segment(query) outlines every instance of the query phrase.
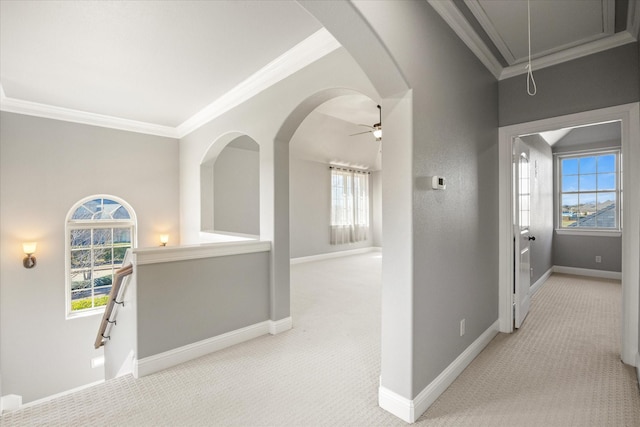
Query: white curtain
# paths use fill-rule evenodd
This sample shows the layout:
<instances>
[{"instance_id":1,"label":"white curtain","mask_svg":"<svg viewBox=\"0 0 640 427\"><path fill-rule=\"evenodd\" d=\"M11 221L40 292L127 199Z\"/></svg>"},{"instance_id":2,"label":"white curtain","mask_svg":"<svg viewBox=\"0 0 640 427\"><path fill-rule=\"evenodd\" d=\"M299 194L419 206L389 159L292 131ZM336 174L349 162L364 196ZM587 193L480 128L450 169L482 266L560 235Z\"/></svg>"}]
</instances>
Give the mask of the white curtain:
<instances>
[{"instance_id":1,"label":"white curtain","mask_svg":"<svg viewBox=\"0 0 640 427\"><path fill-rule=\"evenodd\" d=\"M331 175L332 200L331 209L330 244L340 244L351 243L366 240L369 228L369 173L336 168L331 168Z\"/></svg>"}]
</instances>

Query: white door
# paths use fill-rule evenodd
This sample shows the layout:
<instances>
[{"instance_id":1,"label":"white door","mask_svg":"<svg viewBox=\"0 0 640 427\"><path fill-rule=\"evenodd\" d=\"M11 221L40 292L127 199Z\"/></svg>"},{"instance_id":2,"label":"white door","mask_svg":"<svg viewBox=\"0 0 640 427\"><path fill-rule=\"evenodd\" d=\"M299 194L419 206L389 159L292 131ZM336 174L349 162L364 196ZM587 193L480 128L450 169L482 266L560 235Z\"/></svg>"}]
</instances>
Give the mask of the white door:
<instances>
[{"instance_id":1,"label":"white door","mask_svg":"<svg viewBox=\"0 0 640 427\"><path fill-rule=\"evenodd\" d=\"M514 328L520 328L528 312L530 305L530 282L531 274L530 251L530 242L536 238L530 235L530 194L531 188L529 151L526 145L520 138L516 138L514 145L514 199L515 203L514 222L514 262L515 266L514 285Z\"/></svg>"}]
</instances>

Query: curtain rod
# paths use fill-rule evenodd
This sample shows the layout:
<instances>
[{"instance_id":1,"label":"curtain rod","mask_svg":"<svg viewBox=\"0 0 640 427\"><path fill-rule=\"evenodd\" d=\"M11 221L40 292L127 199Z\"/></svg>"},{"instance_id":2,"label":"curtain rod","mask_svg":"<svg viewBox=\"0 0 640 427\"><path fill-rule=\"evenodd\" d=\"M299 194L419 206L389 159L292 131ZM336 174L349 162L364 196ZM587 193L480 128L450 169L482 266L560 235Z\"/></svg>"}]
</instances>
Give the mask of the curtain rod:
<instances>
[{"instance_id":1,"label":"curtain rod","mask_svg":"<svg viewBox=\"0 0 640 427\"><path fill-rule=\"evenodd\" d=\"M346 171L351 172L367 174L372 174L370 173L372 172L363 170L347 168L336 166L331 166L330 164L329 169L334 169Z\"/></svg>"}]
</instances>

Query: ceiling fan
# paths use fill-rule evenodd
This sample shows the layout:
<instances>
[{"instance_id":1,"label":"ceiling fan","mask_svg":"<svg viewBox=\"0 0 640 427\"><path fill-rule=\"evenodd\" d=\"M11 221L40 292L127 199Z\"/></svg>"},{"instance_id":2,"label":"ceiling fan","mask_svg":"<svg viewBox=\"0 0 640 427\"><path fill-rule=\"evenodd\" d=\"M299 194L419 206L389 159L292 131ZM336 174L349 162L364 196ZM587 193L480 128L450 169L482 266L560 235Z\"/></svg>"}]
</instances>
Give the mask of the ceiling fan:
<instances>
[{"instance_id":1,"label":"ceiling fan","mask_svg":"<svg viewBox=\"0 0 640 427\"><path fill-rule=\"evenodd\" d=\"M362 126L370 128L371 130L366 131L352 134L348 136L353 136L368 133L372 133L375 138L376 141L381 141L382 136L381 117L381 106L377 105L378 110L379 108L379 122L372 125L372 126L361 124L357 126Z\"/></svg>"}]
</instances>

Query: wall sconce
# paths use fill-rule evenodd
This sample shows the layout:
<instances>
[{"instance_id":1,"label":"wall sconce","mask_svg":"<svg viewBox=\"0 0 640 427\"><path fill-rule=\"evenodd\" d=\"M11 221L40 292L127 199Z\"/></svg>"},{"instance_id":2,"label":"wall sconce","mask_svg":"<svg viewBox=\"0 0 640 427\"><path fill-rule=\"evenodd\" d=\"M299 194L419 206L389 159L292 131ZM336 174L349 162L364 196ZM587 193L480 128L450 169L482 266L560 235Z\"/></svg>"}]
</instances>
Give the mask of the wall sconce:
<instances>
[{"instance_id":1,"label":"wall sconce","mask_svg":"<svg viewBox=\"0 0 640 427\"><path fill-rule=\"evenodd\" d=\"M166 246L169 240L169 235L167 234L164 234L160 235L160 243L162 247Z\"/></svg>"},{"instance_id":2,"label":"wall sconce","mask_svg":"<svg viewBox=\"0 0 640 427\"><path fill-rule=\"evenodd\" d=\"M24 242L23 245L23 251L26 256L23 260L23 266L28 269L33 268L36 264L36 258L32 255L36 252L37 242Z\"/></svg>"}]
</instances>

